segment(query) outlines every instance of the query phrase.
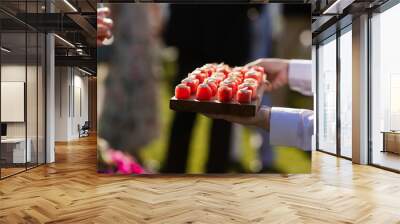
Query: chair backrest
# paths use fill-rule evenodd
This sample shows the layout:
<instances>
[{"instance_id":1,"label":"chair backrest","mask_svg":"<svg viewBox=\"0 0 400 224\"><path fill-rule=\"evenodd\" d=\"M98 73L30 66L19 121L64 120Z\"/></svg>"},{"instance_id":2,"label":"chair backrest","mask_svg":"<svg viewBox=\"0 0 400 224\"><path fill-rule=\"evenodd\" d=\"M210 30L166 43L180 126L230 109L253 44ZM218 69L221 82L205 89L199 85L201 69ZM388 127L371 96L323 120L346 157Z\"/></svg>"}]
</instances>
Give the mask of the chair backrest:
<instances>
[{"instance_id":1,"label":"chair backrest","mask_svg":"<svg viewBox=\"0 0 400 224\"><path fill-rule=\"evenodd\" d=\"M90 128L90 124L89 121L85 121L84 125L82 127L86 128Z\"/></svg>"}]
</instances>

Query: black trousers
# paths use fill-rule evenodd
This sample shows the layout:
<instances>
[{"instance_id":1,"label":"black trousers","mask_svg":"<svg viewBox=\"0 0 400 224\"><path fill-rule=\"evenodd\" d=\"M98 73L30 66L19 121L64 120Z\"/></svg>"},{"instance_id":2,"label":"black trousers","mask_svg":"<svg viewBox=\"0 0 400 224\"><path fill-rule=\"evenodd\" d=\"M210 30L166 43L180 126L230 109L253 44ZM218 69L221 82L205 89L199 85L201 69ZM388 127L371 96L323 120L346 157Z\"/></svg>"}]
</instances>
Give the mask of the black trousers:
<instances>
[{"instance_id":1,"label":"black trousers","mask_svg":"<svg viewBox=\"0 0 400 224\"><path fill-rule=\"evenodd\" d=\"M161 172L166 173L185 173L186 171L190 144L193 130L197 115L196 113L180 112L175 112L171 125L168 147L164 163ZM229 157L230 149L232 124L223 120L212 120L209 142L203 142L203 144L208 144L209 153L208 154L208 159L206 165L206 173L224 173L228 171L229 165ZM178 67L179 73L173 85L177 85L188 73L198 66L206 62L200 62L196 60L195 62L187 61L178 63Z\"/></svg>"}]
</instances>

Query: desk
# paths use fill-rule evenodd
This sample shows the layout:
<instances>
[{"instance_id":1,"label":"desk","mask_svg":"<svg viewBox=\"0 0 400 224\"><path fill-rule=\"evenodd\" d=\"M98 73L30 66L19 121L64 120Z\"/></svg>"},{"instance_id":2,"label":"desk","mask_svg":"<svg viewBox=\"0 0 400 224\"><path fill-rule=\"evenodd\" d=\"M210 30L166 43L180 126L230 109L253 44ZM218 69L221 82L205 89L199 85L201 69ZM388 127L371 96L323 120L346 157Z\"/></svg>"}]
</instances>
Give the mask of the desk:
<instances>
[{"instance_id":1,"label":"desk","mask_svg":"<svg viewBox=\"0 0 400 224\"><path fill-rule=\"evenodd\" d=\"M27 148L25 152L25 138L4 138L6 139L1 139L1 159L5 160L5 163L21 163L30 162L31 160L31 146L32 142L30 138L27 138Z\"/></svg>"},{"instance_id":2,"label":"desk","mask_svg":"<svg viewBox=\"0 0 400 224\"><path fill-rule=\"evenodd\" d=\"M384 131L383 134L383 152L390 152L398 154L400 154L400 131Z\"/></svg>"}]
</instances>

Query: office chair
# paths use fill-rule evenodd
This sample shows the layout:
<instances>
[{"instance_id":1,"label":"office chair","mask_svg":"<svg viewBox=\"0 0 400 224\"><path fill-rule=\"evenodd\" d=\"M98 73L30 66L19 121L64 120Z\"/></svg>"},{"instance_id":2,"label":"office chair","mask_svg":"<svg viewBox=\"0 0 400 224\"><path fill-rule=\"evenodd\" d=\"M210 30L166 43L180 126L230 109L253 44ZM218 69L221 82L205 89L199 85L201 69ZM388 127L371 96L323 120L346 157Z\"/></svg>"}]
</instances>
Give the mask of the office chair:
<instances>
[{"instance_id":1,"label":"office chair","mask_svg":"<svg viewBox=\"0 0 400 224\"><path fill-rule=\"evenodd\" d=\"M79 138L81 137L85 137L89 136L89 132L90 126L89 121L85 121L85 122L80 128L80 125L78 125L79 137Z\"/></svg>"}]
</instances>

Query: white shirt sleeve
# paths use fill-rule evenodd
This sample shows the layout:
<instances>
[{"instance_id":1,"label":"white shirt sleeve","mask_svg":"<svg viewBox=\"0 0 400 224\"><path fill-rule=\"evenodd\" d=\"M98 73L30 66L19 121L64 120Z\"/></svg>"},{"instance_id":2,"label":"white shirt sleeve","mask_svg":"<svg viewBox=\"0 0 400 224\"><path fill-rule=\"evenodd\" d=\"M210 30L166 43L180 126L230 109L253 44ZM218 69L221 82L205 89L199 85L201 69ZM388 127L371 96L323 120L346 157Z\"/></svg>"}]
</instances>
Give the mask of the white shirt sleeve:
<instances>
[{"instance_id":1,"label":"white shirt sleeve","mask_svg":"<svg viewBox=\"0 0 400 224\"><path fill-rule=\"evenodd\" d=\"M294 60L290 60L289 64L288 73L288 77L289 87L293 90L299 92L304 95L308 96L312 96L312 61L310 60L304 60L292 59Z\"/></svg>"},{"instance_id":2,"label":"white shirt sleeve","mask_svg":"<svg viewBox=\"0 0 400 224\"><path fill-rule=\"evenodd\" d=\"M270 141L271 145L277 145L293 147L299 148L305 151L311 151L312 145L312 138L314 126L314 118L313 111L304 109L299 109L276 107L272 107L270 117Z\"/></svg>"}]
</instances>

